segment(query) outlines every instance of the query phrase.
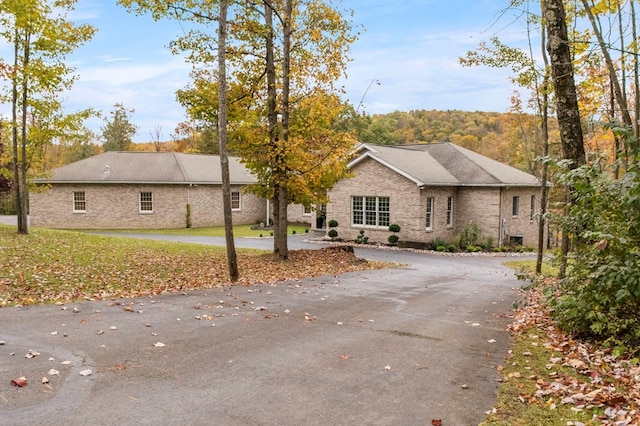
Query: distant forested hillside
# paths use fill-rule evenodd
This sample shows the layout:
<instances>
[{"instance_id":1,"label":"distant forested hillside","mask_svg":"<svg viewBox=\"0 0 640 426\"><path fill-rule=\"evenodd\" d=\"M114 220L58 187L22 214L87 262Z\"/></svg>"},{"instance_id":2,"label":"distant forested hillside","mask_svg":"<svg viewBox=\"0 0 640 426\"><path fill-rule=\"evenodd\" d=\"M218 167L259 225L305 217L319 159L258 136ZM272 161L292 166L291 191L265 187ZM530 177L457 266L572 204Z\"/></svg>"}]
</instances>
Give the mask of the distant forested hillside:
<instances>
[{"instance_id":1,"label":"distant forested hillside","mask_svg":"<svg viewBox=\"0 0 640 426\"><path fill-rule=\"evenodd\" d=\"M542 148L539 124L534 116L526 114L487 112L474 112L455 110L440 111L436 110L414 110L407 112L396 111L392 113L358 117L356 128L358 140L365 143L385 145L430 143L439 142L451 142L533 174L538 174L539 166L534 159L542 154Z\"/></svg>"}]
</instances>

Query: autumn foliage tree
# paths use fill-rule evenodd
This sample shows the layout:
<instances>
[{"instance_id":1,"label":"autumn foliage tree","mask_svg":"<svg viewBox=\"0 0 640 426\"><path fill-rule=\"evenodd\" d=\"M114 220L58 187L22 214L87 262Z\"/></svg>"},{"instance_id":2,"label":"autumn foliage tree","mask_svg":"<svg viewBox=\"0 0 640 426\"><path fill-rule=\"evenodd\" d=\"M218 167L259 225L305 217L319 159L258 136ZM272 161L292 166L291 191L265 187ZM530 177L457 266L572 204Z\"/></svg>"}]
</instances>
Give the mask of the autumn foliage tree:
<instances>
[{"instance_id":1,"label":"autumn foliage tree","mask_svg":"<svg viewBox=\"0 0 640 426\"><path fill-rule=\"evenodd\" d=\"M27 214L29 155L34 155L43 144L51 143L54 138L71 128L78 129L79 123L89 112L66 116L62 112L62 104L59 98L60 92L70 87L75 79L72 69L65 60L66 56L93 36L95 29L88 25L75 25L68 17L75 4L76 0L3 0L0 4L0 21L2 25L0 35L13 49L12 58L1 58L0 71L4 82L2 95L3 101L11 104L12 116L10 120L14 170L14 187L18 217L18 233L28 233Z\"/></svg>"},{"instance_id":2,"label":"autumn foliage tree","mask_svg":"<svg viewBox=\"0 0 640 426\"><path fill-rule=\"evenodd\" d=\"M339 101L337 81L344 73L350 45L355 39L352 24L331 1L305 0L246 0L230 2L227 52L229 89L228 106L229 144L258 178L259 183L250 189L274 202L274 251L282 259L287 259L287 204L321 202L327 189L345 173L346 152L354 146L355 139L340 121L346 117L344 104ZM215 52L217 48L216 33L210 27L216 19L218 2L198 1L163 3L144 1L120 0L122 4L138 11L149 11L157 17L173 15L197 24L183 36L171 43L170 48L177 53L183 53L194 66L193 84L179 93L179 98L193 119L217 129L218 100L215 96L218 78Z\"/></svg>"}]
</instances>

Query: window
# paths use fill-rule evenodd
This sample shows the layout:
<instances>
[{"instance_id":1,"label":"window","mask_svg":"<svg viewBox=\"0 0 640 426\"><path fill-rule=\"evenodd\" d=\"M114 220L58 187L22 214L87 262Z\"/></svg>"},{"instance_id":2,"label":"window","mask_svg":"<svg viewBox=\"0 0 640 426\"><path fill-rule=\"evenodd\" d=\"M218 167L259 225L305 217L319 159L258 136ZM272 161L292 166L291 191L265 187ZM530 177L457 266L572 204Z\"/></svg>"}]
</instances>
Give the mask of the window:
<instances>
[{"instance_id":1,"label":"window","mask_svg":"<svg viewBox=\"0 0 640 426\"><path fill-rule=\"evenodd\" d=\"M513 196L512 207L512 215L513 217L517 217L519 213L519 196Z\"/></svg>"},{"instance_id":2,"label":"window","mask_svg":"<svg viewBox=\"0 0 640 426\"><path fill-rule=\"evenodd\" d=\"M241 210L241 193L239 192L231 192L231 209L234 210Z\"/></svg>"},{"instance_id":3,"label":"window","mask_svg":"<svg viewBox=\"0 0 640 426\"><path fill-rule=\"evenodd\" d=\"M140 192L139 197L139 209L141 213L152 213L153 211L153 196L152 192Z\"/></svg>"},{"instance_id":4,"label":"window","mask_svg":"<svg viewBox=\"0 0 640 426\"><path fill-rule=\"evenodd\" d=\"M311 205L304 205L303 208L303 216L311 216L312 212L312 208Z\"/></svg>"},{"instance_id":5,"label":"window","mask_svg":"<svg viewBox=\"0 0 640 426\"><path fill-rule=\"evenodd\" d=\"M352 225L360 225L384 227L388 227L390 222L390 202L389 197L370 197L354 196L352 199Z\"/></svg>"},{"instance_id":6,"label":"window","mask_svg":"<svg viewBox=\"0 0 640 426\"><path fill-rule=\"evenodd\" d=\"M451 196L447 198L446 223L449 228L453 225L453 196L452 198Z\"/></svg>"},{"instance_id":7,"label":"window","mask_svg":"<svg viewBox=\"0 0 640 426\"><path fill-rule=\"evenodd\" d=\"M531 197L530 210L530 220L533 221L536 211L536 199L535 195L532 195Z\"/></svg>"},{"instance_id":8,"label":"window","mask_svg":"<svg viewBox=\"0 0 640 426\"><path fill-rule=\"evenodd\" d=\"M427 197L426 204L426 229L430 231L433 227L433 216L434 202L434 198L432 197Z\"/></svg>"},{"instance_id":9,"label":"window","mask_svg":"<svg viewBox=\"0 0 640 426\"><path fill-rule=\"evenodd\" d=\"M84 191L80 192L73 192L73 212L86 212L86 195Z\"/></svg>"}]
</instances>

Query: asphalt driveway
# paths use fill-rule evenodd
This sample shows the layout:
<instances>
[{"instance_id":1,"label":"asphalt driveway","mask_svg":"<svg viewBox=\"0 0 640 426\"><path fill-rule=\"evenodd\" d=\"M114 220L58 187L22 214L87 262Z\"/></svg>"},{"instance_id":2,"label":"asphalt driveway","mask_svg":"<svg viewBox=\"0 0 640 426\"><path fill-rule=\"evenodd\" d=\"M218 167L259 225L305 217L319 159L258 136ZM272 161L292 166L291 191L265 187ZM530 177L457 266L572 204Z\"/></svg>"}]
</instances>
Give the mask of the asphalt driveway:
<instances>
[{"instance_id":1,"label":"asphalt driveway","mask_svg":"<svg viewBox=\"0 0 640 426\"><path fill-rule=\"evenodd\" d=\"M499 374L495 368L502 363L509 347L509 336L505 330L520 284L502 263L506 258L484 257L446 257L411 252L356 249L358 257L407 263L409 267L352 273L270 285L238 286L147 298L0 309L0 399L0 424L21 425L111 424L204 425L430 425L432 419L441 419L443 425L477 425L493 405ZM306 246L301 235L291 240L292 248ZM28 386L13 386L10 381L25 376Z\"/></svg>"}]
</instances>

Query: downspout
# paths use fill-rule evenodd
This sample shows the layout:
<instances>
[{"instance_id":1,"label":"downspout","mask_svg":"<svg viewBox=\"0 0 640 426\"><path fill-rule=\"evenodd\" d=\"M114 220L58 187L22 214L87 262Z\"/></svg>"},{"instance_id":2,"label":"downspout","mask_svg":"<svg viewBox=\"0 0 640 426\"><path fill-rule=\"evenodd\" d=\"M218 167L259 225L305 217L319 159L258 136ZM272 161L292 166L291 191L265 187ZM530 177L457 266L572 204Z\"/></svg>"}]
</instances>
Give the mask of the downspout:
<instances>
[{"instance_id":1,"label":"downspout","mask_svg":"<svg viewBox=\"0 0 640 426\"><path fill-rule=\"evenodd\" d=\"M265 225L268 226L270 225L269 216L270 205L270 201L267 197L266 202L266 212Z\"/></svg>"},{"instance_id":2,"label":"downspout","mask_svg":"<svg viewBox=\"0 0 640 426\"><path fill-rule=\"evenodd\" d=\"M503 201L504 187L500 187L499 208L499 247L502 247L504 244L503 237L504 233L504 229L503 210Z\"/></svg>"}]
</instances>

